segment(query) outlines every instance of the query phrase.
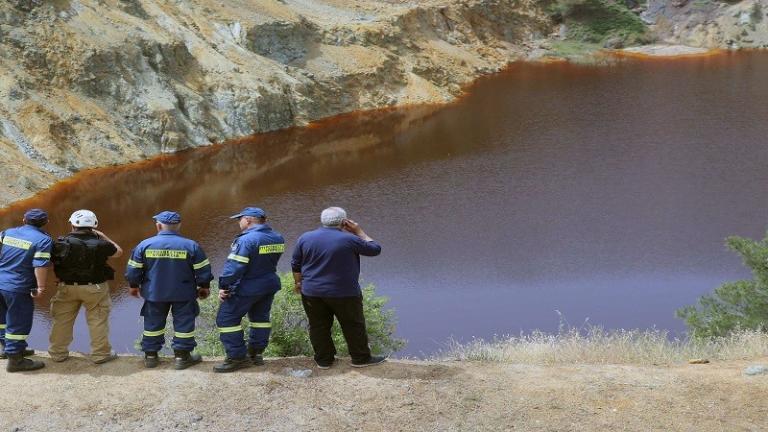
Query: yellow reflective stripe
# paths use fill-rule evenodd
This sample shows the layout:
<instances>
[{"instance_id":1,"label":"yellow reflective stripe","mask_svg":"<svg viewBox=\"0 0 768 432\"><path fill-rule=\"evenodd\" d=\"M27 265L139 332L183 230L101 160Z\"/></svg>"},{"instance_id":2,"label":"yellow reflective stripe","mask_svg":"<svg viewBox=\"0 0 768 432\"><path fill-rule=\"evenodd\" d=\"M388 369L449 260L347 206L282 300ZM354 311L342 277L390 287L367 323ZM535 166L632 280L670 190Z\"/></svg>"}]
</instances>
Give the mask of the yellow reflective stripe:
<instances>
[{"instance_id":1,"label":"yellow reflective stripe","mask_svg":"<svg viewBox=\"0 0 768 432\"><path fill-rule=\"evenodd\" d=\"M0 329L6 329L7 327L7 325L5 324L0 324Z\"/></svg>"},{"instance_id":2,"label":"yellow reflective stripe","mask_svg":"<svg viewBox=\"0 0 768 432\"><path fill-rule=\"evenodd\" d=\"M38 252L34 254L34 258L50 259L51 258L51 254L50 253L42 252Z\"/></svg>"},{"instance_id":3,"label":"yellow reflective stripe","mask_svg":"<svg viewBox=\"0 0 768 432\"><path fill-rule=\"evenodd\" d=\"M137 268L143 268L145 264L131 260L129 260L128 263L129 266Z\"/></svg>"},{"instance_id":4,"label":"yellow reflective stripe","mask_svg":"<svg viewBox=\"0 0 768 432\"><path fill-rule=\"evenodd\" d=\"M155 249L148 249L145 251L145 255L147 258L162 259L186 259L188 251L184 250Z\"/></svg>"},{"instance_id":5,"label":"yellow reflective stripe","mask_svg":"<svg viewBox=\"0 0 768 432\"><path fill-rule=\"evenodd\" d=\"M5 236L2 241L4 245L6 245L26 250L30 249L32 242L12 237Z\"/></svg>"},{"instance_id":6,"label":"yellow reflective stripe","mask_svg":"<svg viewBox=\"0 0 768 432\"><path fill-rule=\"evenodd\" d=\"M227 258L229 259L243 263L249 263L250 259L247 257L241 256L234 254L229 254Z\"/></svg>"},{"instance_id":7,"label":"yellow reflective stripe","mask_svg":"<svg viewBox=\"0 0 768 432\"><path fill-rule=\"evenodd\" d=\"M285 250L285 244L273 244L269 245L261 245L259 248L259 254L264 254L283 253Z\"/></svg>"},{"instance_id":8,"label":"yellow reflective stripe","mask_svg":"<svg viewBox=\"0 0 768 432\"><path fill-rule=\"evenodd\" d=\"M27 339L29 335L22 335L18 334L6 333L5 335L5 339L10 340L25 340Z\"/></svg>"},{"instance_id":9,"label":"yellow reflective stripe","mask_svg":"<svg viewBox=\"0 0 768 432\"><path fill-rule=\"evenodd\" d=\"M193 269L197 270L198 269L202 268L210 264L209 260L207 259L205 259L205 260L193 265Z\"/></svg>"},{"instance_id":10,"label":"yellow reflective stripe","mask_svg":"<svg viewBox=\"0 0 768 432\"><path fill-rule=\"evenodd\" d=\"M146 330L143 331L143 335L146 336L150 337L163 336L165 333L165 329L161 329L163 330L152 331Z\"/></svg>"},{"instance_id":11,"label":"yellow reflective stripe","mask_svg":"<svg viewBox=\"0 0 768 432\"><path fill-rule=\"evenodd\" d=\"M193 338L194 336L194 331L190 332L186 332L188 333L182 332L175 332L174 335L175 337L180 338Z\"/></svg>"},{"instance_id":12,"label":"yellow reflective stripe","mask_svg":"<svg viewBox=\"0 0 768 432\"><path fill-rule=\"evenodd\" d=\"M232 326L230 327L218 327L219 332L224 333L228 333L241 331L243 327L239 326Z\"/></svg>"},{"instance_id":13,"label":"yellow reflective stripe","mask_svg":"<svg viewBox=\"0 0 768 432\"><path fill-rule=\"evenodd\" d=\"M250 325L251 328L271 328L271 323L269 322L251 322Z\"/></svg>"}]
</instances>

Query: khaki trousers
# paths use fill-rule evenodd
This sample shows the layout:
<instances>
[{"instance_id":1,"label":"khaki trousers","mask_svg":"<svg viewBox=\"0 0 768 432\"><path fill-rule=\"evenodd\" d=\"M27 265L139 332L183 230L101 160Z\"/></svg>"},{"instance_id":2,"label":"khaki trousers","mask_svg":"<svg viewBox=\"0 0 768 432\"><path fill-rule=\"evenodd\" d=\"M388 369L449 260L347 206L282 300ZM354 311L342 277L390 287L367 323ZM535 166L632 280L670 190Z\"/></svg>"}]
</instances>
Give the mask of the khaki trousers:
<instances>
[{"instance_id":1,"label":"khaki trousers","mask_svg":"<svg viewBox=\"0 0 768 432\"><path fill-rule=\"evenodd\" d=\"M97 361L102 360L110 356L111 348L108 337L109 333L109 314L111 307L108 282L98 284L80 285L67 285L63 283L59 283L57 292L51 300L50 307L52 319L49 353L54 361L61 361L67 358L69 354L69 346L73 339L73 327L81 306L85 306L86 314L86 319L91 339L91 361Z\"/></svg>"}]
</instances>

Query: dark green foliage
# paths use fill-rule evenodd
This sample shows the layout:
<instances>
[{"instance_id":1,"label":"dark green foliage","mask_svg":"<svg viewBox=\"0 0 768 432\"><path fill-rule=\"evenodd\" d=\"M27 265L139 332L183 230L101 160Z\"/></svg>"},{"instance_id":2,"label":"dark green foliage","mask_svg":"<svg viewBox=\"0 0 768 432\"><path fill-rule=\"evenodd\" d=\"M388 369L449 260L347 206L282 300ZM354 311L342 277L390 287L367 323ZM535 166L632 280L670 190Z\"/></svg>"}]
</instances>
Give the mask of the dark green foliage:
<instances>
[{"instance_id":1,"label":"dark green foliage","mask_svg":"<svg viewBox=\"0 0 768 432\"><path fill-rule=\"evenodd\" d=\"M553 19L566 25L568 39L592 43L601 43L612 38L619 38L629 44L646 42L646 27L641 20L622 3L606 0L559 0L549 8Z\"/></svg>"},{"instance_id":2,"label":"dark green foliage","mask_svg":"<svg viewBox=\"0 0 768 432\"><path fill-rule=\"evenodd\" d=\"M768 328L768 235L760 241L739 237L731 237L727 239L727 246L742 256L744 264L752 270L754 279L726 283L715 289L713 294L701 297L696 305L688 306L677 310L677 316L683 318L695 337L724 336L737 329L752 329L764 331Z\"/></svg>"},{"instance_id":3,"label":"dark green foliage","mask_svg":"<svg viewBox=\"0 0 768 432\"><path fill-rule=\"evenodd\" d=\"M308 338L307 319L301 303L301 296L293 292L294 285L291 274L281 275L282 289L275 296L271 314L272 331L269 345L264 355L281 357L300 355L312 355L312 349ZM394 311L383 308L389 299L376 295L373 285L368 285L363 289L364 311L371 348L374 354L389 354L405 346L405 341L394 336L395 326ZM200 302L201 312L197 323L196 334L199 353L210 356L223 356L225 352L219 340L215 319L219 304L217 288L213 286L211 298ZM348 349L337 321L334 323L332 334L339 355L343 356L348 355ZM247 333L247 320L243 319L243 326Z\"/></svg>"}]
</instances>

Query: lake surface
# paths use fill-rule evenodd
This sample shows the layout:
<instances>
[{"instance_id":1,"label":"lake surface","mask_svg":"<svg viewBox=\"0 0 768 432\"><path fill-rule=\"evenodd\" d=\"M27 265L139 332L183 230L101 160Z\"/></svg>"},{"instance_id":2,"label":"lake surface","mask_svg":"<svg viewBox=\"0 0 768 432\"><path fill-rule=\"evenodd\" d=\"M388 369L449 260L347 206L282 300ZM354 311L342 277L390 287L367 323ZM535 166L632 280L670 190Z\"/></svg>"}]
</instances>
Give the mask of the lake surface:
<instances>
[{"instance_id":1,"label":"lake surface","mask_svg":"<svg viewBox=\"0 0 768 432\"><path fill-rule=\"evenodd\" d=\"M0 217L3 227L15 224L27 206L41 206L52 212L51 234L65 233L70 212L83 207L97 212L101 228L128 250L155 230L150 216L166 208L182 212L184 234L201 242L218 275L238 226L226 218L245 205L259 205L268 212L273 227L286 234L289 252L299 234L318 225L320 210L331 205L343 206L383 248L382 256L363 260L362 277L390 299L399 319L398 334L410 342L399 355L420 356L437 352L451 337L459 340L540 330L556 331L562 318L575 327L588 323L609 328L662 328L677 332L685 330L673 311L727 281L749 276L737 256L723 247L726 235L764 236L768 207L768 54L735 53L710 57L657 61L626 60L600 67L565 64L514 64L504 73L479 81L459 103L444 107L421 107L344 116L299 128L166 157L136 165L84 173L6 211ZM141 329L138 317L141 301L127 297L123 279L114 282L113 344L119 352L129 352ZM35 348L46 349L48 328L47 301L40 301L30 343ZM74 349L88 351L87 330L80 316ZM280 270L289 271L289 255L282 257ZM114 262L122 274L126 257Z\"/></svg>"}]
</instances>

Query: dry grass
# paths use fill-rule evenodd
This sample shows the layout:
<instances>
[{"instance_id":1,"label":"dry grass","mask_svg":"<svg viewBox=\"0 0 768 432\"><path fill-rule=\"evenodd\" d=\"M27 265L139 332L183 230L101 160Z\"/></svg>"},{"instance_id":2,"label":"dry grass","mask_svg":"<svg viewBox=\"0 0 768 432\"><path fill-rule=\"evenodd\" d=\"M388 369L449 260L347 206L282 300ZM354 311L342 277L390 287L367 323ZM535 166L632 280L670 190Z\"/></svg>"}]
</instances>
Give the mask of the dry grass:
<instances>
[{"instance_id":1,"label":"dry grass","mask_svg":"<svg viewBox=\"0 0 768 432\"><path fill-rule=\"evenodd\" d=\"M728 360L747 359L764 356L768 353L768 334L751 330L741 330L728 336L703 340L670 338L668 332L660 330L617 330L607 331L598 327L591 327L584 330L574 329L562 331L558 334L534 333L517 337L509 336L498 338L492 341L477 340L464 344L453 342L439 355L439 359L474 361L484 361L541 365L574 364L625 364L654 365L686 362L690 359Z\"/></svg>"}]
</instances>

